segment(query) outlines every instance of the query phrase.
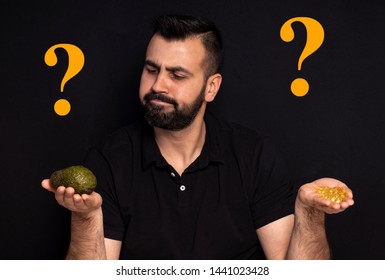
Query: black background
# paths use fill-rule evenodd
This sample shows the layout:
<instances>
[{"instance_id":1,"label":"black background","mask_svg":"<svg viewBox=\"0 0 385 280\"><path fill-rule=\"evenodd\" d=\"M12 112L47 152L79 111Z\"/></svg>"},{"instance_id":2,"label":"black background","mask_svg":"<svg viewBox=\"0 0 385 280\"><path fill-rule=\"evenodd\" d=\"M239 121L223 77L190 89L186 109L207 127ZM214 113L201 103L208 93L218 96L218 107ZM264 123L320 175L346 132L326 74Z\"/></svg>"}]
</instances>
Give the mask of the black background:
<instances>
[{"instance_id":1,"label":"black background","mask_svg":"<svg viewBox=\"0 0 385 280\"><path fill-rule=\"evenodd\" d=\"M327 230L335 259L385 259L385 224L383 216L385 209L385 119L384 114L385 96L383 87L385 56L385 4L381 1L350 1L334 0L314 1L200 0L178 1L136 1L111 0L103 1L2 1L0 12L1 48L0 91L1 95L0 196L0 259L60 259L64 257L69 238L69 212L57 204L52 194L41 188L40 182L55 170L81 162L88 148L107 134L139 117L140 111L137 98L140 75L146 47L150 34L150 23L153 17L163 13L178 13L204 16L212 19L222 31L225 47L224 81L217 99L208 106L210 110L228 119L270 134L285 157L296 186L323 177L335 177L347 183L354 192L356 205L344 213L327 216ZM306 43L306 30L301 23L293 23L296 38L290 43L283 42L278 34L285 20L298 16L305 16L317 19L325 29L325 40L320 48L303 62L301 72L297 68L298 59ZM81 72L66 83L64 92L60 92L60 84L66 70L68 58L65 50L57 49L58 65L49 68L44 61L44 54L49 47L60 43L71 43L82 49L85 55L85 65ZM297 77L305 77L310 85L310 92L300 99L290 92L290 82ZM53 105L59 98L66 98L72 105L71 113L63 118L54 113Z\"/></svg>"}]
</instances>

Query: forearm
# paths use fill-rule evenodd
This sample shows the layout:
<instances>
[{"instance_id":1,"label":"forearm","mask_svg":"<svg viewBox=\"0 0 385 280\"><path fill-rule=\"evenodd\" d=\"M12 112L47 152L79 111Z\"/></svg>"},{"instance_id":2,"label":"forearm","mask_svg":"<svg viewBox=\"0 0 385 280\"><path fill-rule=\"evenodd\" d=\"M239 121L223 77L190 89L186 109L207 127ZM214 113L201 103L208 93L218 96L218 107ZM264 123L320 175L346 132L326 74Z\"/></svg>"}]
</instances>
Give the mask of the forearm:
<instances>
[{"instance_id":1,"label":"forearm","mask_svg":"<svg viewBox=\"0 0 385 280\"><path fill-rule=\"evenodd\" d=\"M69 248L66 259L80 259L91 260L95 259L98 260L102 259L106 259L106 251L104 241L103 221L103 217L101 207L91 214L86 217L81 214L72 211L71 224L71 239Z\"/></svg>"},{"instance_id":2,"label":"forearm","mask_svg":"<svg viewBox=\"0 0 385 280\"><path fill-rule=\"evenodd\" d=\"M325 230L325 213L314 208L305 207L296 201L294 226L286 258L289 259L303 259L315 260L322 259L330 259L330 249Z\"/></svg>"}]
</instances>

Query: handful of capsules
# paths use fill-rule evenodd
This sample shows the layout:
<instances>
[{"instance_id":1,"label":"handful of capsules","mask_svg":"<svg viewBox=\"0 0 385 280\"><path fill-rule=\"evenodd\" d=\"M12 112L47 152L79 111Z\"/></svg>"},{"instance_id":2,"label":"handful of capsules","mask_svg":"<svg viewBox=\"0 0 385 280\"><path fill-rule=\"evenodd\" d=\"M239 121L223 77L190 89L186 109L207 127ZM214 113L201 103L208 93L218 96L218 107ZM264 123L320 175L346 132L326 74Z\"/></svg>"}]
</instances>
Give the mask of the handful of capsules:
<instances>
[{"instance_id":1,"label":"handful of capsules","mask_svg":"<svg viewBox=\"0 0 385 280\"><path fill-rule=\"evenodd\" d=\"M324 198L336 203L340 203L340 202L344 201L347 196L346 192L345 191L342 187L333 187L321 186L317 191L319 195L323 197Z\"/></svg>"}]
</instances>

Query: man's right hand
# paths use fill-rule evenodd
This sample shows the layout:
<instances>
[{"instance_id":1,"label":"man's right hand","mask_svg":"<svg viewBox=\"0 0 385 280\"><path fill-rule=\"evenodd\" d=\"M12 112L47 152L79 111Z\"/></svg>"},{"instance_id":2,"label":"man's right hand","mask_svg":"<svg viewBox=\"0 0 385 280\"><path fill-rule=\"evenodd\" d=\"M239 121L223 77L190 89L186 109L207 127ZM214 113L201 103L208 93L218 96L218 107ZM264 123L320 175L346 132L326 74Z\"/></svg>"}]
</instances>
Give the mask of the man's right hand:
<instances>
[{"instance_id":1,"label":"man's right hand","mask_svg":"<svg viewBox=\"0 0 385 280\"><path fill-rule=\"evenodd\" d=\"M74 188L61 186L56 189L52 187L49 179L44 179L41 183L42 187L51 192L53 192L58 203L59 204L75 213L79 216L83 218L87 218L93 216L101 206L102 202L102 197L98 193L94 191L90 195L84 194L80 195L75 193Z\"/></svg>"}]
</instances>

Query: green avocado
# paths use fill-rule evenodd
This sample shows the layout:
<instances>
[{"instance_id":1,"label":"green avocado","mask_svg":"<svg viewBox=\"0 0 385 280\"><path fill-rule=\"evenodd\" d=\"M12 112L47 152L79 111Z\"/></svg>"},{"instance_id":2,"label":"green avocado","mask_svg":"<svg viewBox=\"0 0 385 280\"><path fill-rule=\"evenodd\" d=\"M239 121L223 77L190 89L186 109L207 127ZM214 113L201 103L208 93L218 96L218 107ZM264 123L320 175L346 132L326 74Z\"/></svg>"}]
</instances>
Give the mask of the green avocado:
<instances>
[{"instance_id":1,"label":"green avocado","mask_svg":"<svg viewBox=\"0 0 385 280\"><path fill-rule=\"evenodd\" d=\"M91 194L97 185L97 181L95 176L92 171L85 167L81 165L72 166L53 172L50 177L50 181L52 186L56 189L60 186L71 187L75 188L75 193L80 194Z\"/></svg>"}]
</instances>

